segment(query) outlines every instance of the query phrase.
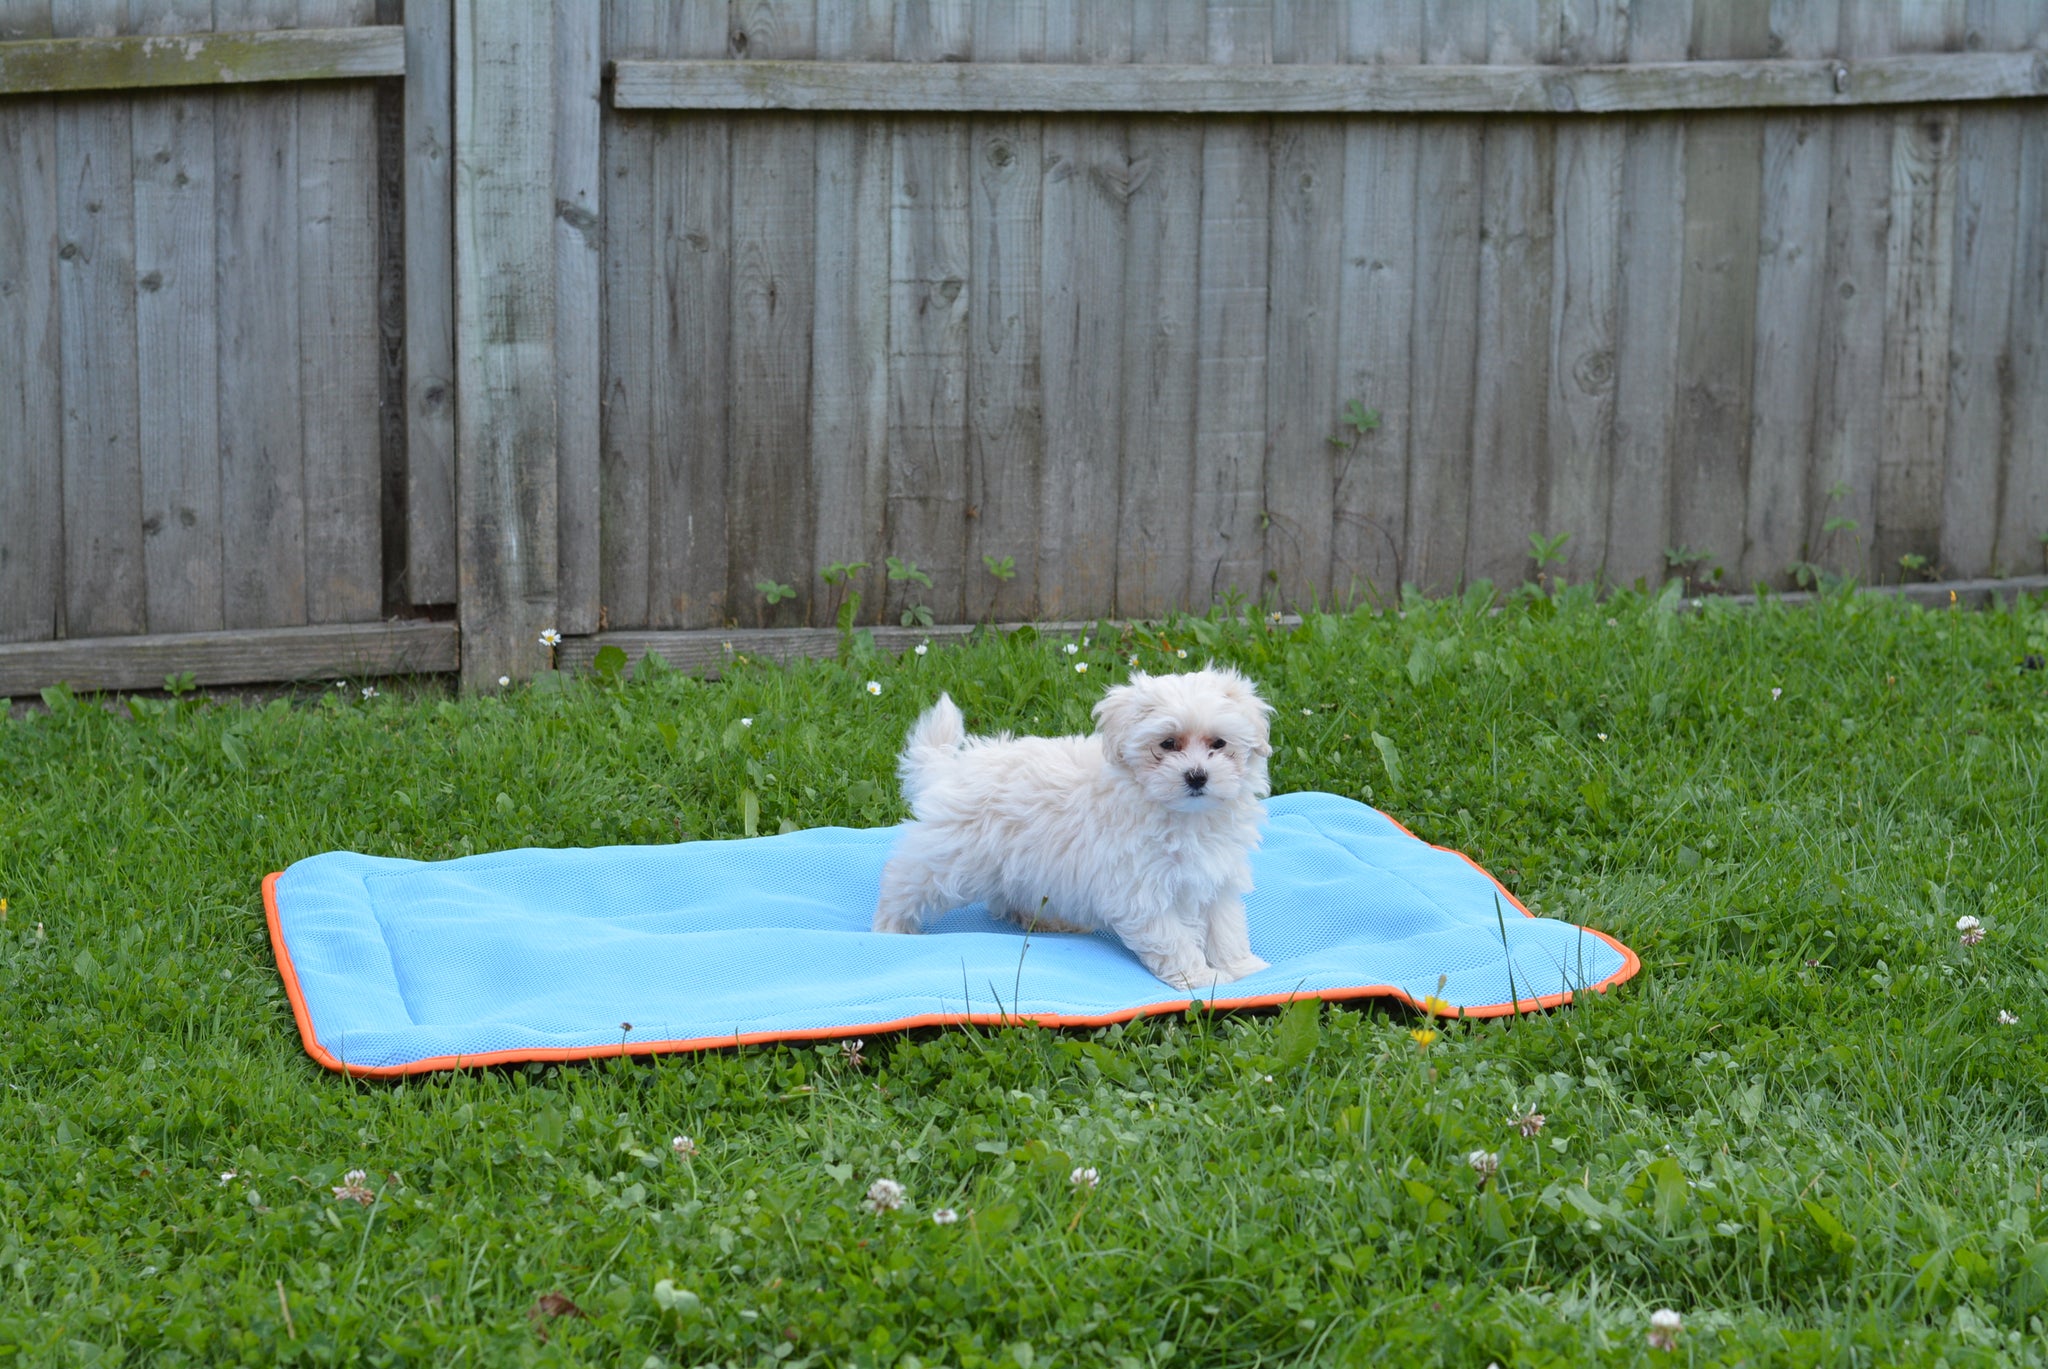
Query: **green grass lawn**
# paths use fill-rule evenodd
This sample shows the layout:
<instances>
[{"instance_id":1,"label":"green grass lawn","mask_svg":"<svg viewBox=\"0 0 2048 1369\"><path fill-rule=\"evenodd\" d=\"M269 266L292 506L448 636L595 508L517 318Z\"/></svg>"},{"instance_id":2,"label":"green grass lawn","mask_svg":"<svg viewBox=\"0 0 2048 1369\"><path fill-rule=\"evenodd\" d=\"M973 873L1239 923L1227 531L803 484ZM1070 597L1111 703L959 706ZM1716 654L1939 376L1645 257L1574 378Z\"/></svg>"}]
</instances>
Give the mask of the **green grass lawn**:
<instances>
[{"instance_id":1,"label":"green grass lawn","mask_svg":"<svg viewBox=\"0 0 2048 1369\"><path fill-rule=\"evenodd\" d=\"M2019 666L2048 647L2048 605L1975 615L1840 598L1815 609L1705 607L1519 595L1497 616L1455 600L1276 628L1219 617L1066 645L1028 632L924 655L737 670L716 685L666 672L457 701L426 687L364 699L356 684L258 708L143 699L111 710L71 701L0 727L0 1363L1148 1364L2037 1363L2048 1357L2048 995L2048 673ZM934 1030L866 1042L862 1061L818 1044L352 1083L303 1056L262 926L261 875L328 848L433 859L513 846L658 842L898 820L892 754L911 717L945 687L978 727L1070 731L1129 661L1171 668L1179 649L1243 666L1277 703L1275 787L1355 795L1484 862L1534 909L1607 929L1642 954L1643 974L1593 1003L1509 1022L1450 1025L1425 1050L1405 1009L1174 1017L1092 1032ZM1657 1307L1685 1315L1675 1353L1644 1342ZM861 1198L883 1176L908 1191L900 1211L870 1213ZM332 1194L358 1168L377 1197L367 1206ZM1486 1186L1466 1157L1499 1156Z\"/></svg>"}]
</instances>

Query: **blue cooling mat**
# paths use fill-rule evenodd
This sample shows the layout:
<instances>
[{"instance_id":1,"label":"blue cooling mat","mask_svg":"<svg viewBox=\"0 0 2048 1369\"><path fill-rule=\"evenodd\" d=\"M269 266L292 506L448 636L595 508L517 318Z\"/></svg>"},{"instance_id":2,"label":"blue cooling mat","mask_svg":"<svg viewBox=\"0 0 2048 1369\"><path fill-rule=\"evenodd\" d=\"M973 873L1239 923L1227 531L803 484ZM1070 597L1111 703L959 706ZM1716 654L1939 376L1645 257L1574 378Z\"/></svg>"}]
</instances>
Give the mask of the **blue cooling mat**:
<instances>
[{"instance_id":1,"label":"blue cooling mat","mask_svg":"<svg viewBox=\"0 0 2048 1369\"><path fill-rule=\"evenodd\" d=\"M1096 1025L1185 1007L1189 998L1156 978L1109 936L1025 934L976 906L956 910L916 937L867 931L894 831L823 828L754 839L591 849L524 849L433 863L336 852L308 858L264 882L272 938L306 1049L325 1066L375 1076L507 1061L550 1060L856 1034L917 1025L1029 1018L1045 1025ZM1572 991L1627 979L1640 965L1632 951L1599 933L1527 914L1487 873L1458 853L1426 844L1371 807L1325 793L1277 796L1247 902L1253 948L1272 968L1216 989L1214 1007L1272 1005L1300 996L1421 998L1435 991L1455 1009L1491 1016L1568 1001Z\"/></svg>"}]
</instances>

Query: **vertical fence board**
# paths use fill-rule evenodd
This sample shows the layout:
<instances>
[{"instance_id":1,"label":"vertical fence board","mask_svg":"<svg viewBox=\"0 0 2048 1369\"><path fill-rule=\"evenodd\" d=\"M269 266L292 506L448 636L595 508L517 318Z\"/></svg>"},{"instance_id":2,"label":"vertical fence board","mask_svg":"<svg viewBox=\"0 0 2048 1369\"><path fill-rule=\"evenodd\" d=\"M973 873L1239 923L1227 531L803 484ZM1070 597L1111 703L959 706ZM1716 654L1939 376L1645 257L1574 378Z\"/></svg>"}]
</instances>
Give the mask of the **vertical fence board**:
<instances>
[{"instance_id":1,"label":"vertical fence board","mask_svg":"<svg viewBox=\"0 0 2048 1369\"><path fill-rule=\"evenodd\" d=\"M812 527L810 407L815 261L815 120L801 115L765 115L736 121L731 134L732 213L730 450L728 482L728 614L754 626L798 626L807 621L814 585L807 560L816 536ZM807 0L747 0L736 10L734 43L754 57L803 58L815 55L814 8ZM787 583L797 597L770 606L758 584Z\"/></svg>"},{"instance_id":2,"label":"vertical fence board","mask_svg":"<svg viewBox=\"0 0 2048 1369\"><path fill-rule=\"evenodd\" d=\"M1047 120L1043 127L1042 253L1041 262L1043 453L1040 471L1041 560L1037 576L1040 614L1054 619L1100 612L1114 603L1123 406L1121 318L1099 302L1122 295L1129 202L1136 174L1119 120L1083 116ZM1045 54L1049 61L1120 63L1130 58L1132 15L1129 0L1055 0L1047 6Z\"/></svg>"},{"instance_id":3,"label":"vertical fence board","mask_svg":"<svg viewBox=\"0 0 2048 1369\"><path fill-rule=\"evenodd\" d=\"M1752 373L1759 262L1758 222L1761 196L1762 117L1737 113L1688 119L1685 133L1683 257L1678 330L1679 421L1674 440L1670 523L1672 540L1727 573L1736 573L1743 555L1751 431ZM1696 8L1693 55L1697 58L1765 56L1769 41L1769 0L1743 1Z\"/></svg>"},{"instance_id":4,"label":"vertical fence board","mask_svg":"<svg viewBox=\"0 0 2048 1369\"><path fill-rule=\"evenodd\" d=\"M224 626L221 584L222 540L218 429L218 349L216 336L214 106L205 94L138 95L132 106L137 290L137 363L147 624L153 633L214 630ZM186 0L182 4L133 5L137 31L156 33L203 31L212 28L212 0Z\"/></svg>"},{"instance_id":5,"label":"vertical fence board","mask_svg":"<svg viewBox=\"0 0 2048 1369\"><path fill-rule=\"evenodd\" d=\"M555 274L555 380L559 573L557 608L559 629L568 635L596 630L602 609L600 470L602 383L600 377L604 220L601 162L603 11L596 3L555 4L553 269Z\"/></svg>"},{"instance_id":6,"label":"vertical fence board","mask_svg":"<svg viewBox=\"0 0 2048 1369\"><path fill-rule=\"evenodd\" d=\"M1684 138L1681 120L1649 117L1626 119L1617 246L1618 291L1613 426L1604 560L1609 580L1663 579L1677 404L1677 336L1671 322L1680 314L1684 197ZM1627 57L1638 62L1684 59L1691 41L1693 0L1631 0Z\"/></svg>"},{"instance_id":7,"label":"vertical fence board","mask_svg":"<svg viewBox=\"0 0 2048 1369\"><path fill-rule=\"evenodd\" d=\"M1133 184L1129 207L1122 318L1123 407L1118 529L1115 541L1116 611L1126 616L1156 617L1183 606L1191 559L1187 475L1192 463L1195 429L1198 301L1196 263L1200 237L1202 131L1197 122L1182 117L1132 120L1126 129ZM1139 62L1201 62L1206 48L1206 15L1201 6L1166 0L1140 0L1133 10L1132 59Z\"/></svg>"},{"instance_id":8,"label":"vertical fence board","mask_svg":"<svg viewBox=\"0 0 2048 1369\"><path fill-rule=\"evenodd\" d=\"M1204 606L1235 590L1257 597L1263 570L1262 511L1264 478L1269 177L1266 163L1268 123L1258 119L1218 118L1206 121L1203 133L1198 280L1196 437L1191 485L1193 530L1187 602ZM1208 61L1220 64L1260 64L1270 59L1271 15L1266 5L1211 0L1207 17Z\"/></svg>"},{"instance_id":9,"label":"vertical fence board","mask_svg":"<svg viewBox=\"0 0 2048 1369\"><path fill-rule=\"evenodd\" d=\"M453 122L452 91L453 0L405 0L404 16L407 72L404 95L404 190L407 593L412 604L450 604L456 600L455 527L455 412L452 190Z\"/></svg>"},{"instance_id":10,"label":"vertical fence board","mask_svg":"<svg viewBox=\"0 0 2048 1369\"><path fill-rule=\"evenodd\" d=\"M934 581L930 588L905 580L891 585L881 612L890 617L922 604L943 622L964 612L963 579L966 540L968 323L971 246L970 131L965 118L939 117L895 121L890 212L891 290L888 539L899 558L914 563ZM963 60L971 50L967 0L932 0L924 5L898 8L895 44L897 60Z\"/></svg>"},{"instance_id":11,"label":"vertical fence board","mask_svg":"<svg viewBox=\"0 0 2048 1369\"><path fill-rule=\"evenodd\" d=\"M1572 579L1599 579L1607 566L1607 512L1611 499L1619 282L1618 257L1626 125L1616 120L1564 121L1556 132L1552 301L1549 346L1552 356L1546 435L1548 478L1542 522L1548 532L1566 534L1564 571ZM1626 10L1603 0L1570 0L1563 10L1561 54L1567 62L1619 62L1626 56Z\"/></svg>"},{"instance_id":12,"label":"vertical fence board","mask_svg":"<svg viewBox=\"0 0 2048 1369\"><path fill-rule=\"evenodd\" d=\"M1040 118L977 115L972 124L968 339L969 542L963 573L974 588L966 596L966 611L1002 619L1031 616L1038 607L1044 422L1041 269L1044 157ZM981 0L974 15L973 41L976 60L991 62L1039 61L1044 57L1044 4ZM1006 582L991 573L982 558L1013 561L1013 576Z\"/></svg>"},{"instance_id":13,"label":"vertical fence board","mask_svg":"<svg viewBox=\"0 0 2048 1369\"><path fill-rule=\"evenodd\" d=\"M1918 555L1930 570L1940 550L1942 472L1948 410L1954 202L1958 117L1954 107L1937 107L1896 113L1892 122L1891 209L1887 247L1882 425L1872 539L1874 576L1879 579L1914 578L1901 558Z\"/></svg>"},{"instance_id":14,"label":"vertical fence board","mask_svg":"<svg viewBox=\"0 0 2048 1369\"><path fill-rule=\"evenodd\" d=\"M224 91L216 97L216 223L223 565L223 616L226 627L289 626L307 622L305 492L299 361L300 302L297 104L290 92L260 89ZM216 0L216 26L227 30L288 27L296 20L296 0Z\"/></svg>"},{"instance_id":15,"label":"vertical fence board","mask_svg":"<svg viewBox=\"0 0 2048 1369\"><path fill-rule=\"evenodd\" d=\"M2048 564L2048 111L2037 105L2025 111L2020 163L2020 245L2012 281L2011 398L2010 429L2001 467L1998 531L1992 559L1995 570L2011 574L2040 573Z\"/></svg>"},{"instance_id":16,"label":"vertical fence board","mask_svg":"<svg viewBox=\"0 0 2048 1369\"><path fill-rule=\"evenodd\" d=\"M62 421L60 382L58 174L55 101L17 98L0 105L0 378L0 455L0 561L0 642L49 639L60 630L63 552ZM0 40L50 36L48 0L0 0Z\"/></svg>"},{"instance_id":17,"label":"vertical fence board","mask_svg":"<svg viewBox=\"0 0 2048 1369\"><path fill-rule=\"evenodd\" d=\"M1473 400L1478 352L1478 288L1485 122L1474 118L1448 118L1428 121L1420 130L1415 194L1416 292L1413 308L1413 364L1410 395L1411 423L1404 578L1430 592L1445 592L1464 579L1474 443ZM1423 26L1423 61L1433 64L1483 63L1488 49L1484 7L1455 0L1427 0Z\"/></svg>"},{"instance_id":18,"label":"vertical fence board","mask_svg":"<svg viewBox=\"0 0 2048 1369\"><path fill-rule=\"evenodd\" d=\"M732 216L729 118L687 114L663 116L654 127L654 225L660 287L652 323L653 415L648 500L641 514L648 522L647 626L677 628L715 626L728 616L728 471L731 458L730 429ZM667 53L682 57L727 56L729 35L725 7L710 0L691 0L668 11Z\"/></svg>"},{"instance_id":19,"label":"vertical fence board","mask_svg":"<svg viewBox=\"0 0 2048 1369\"><path fill-rule=\"evenodd\" d=\"M306 618L313 623L374 620L381 613L381 445L378 374L376 145L374 93L365 87L308 85L298 93L299 257L300 328L298 341L305 469ZM374 19L372 0L301 0L299 22L308 27L350 27Z\"/></svg>"},{"instance_id":20,"label":"vertical fence board","mask_svg":"<svg viewBox=\"0 0 2048 1369\"><path fill-rule=\"evenodd\" d=\"M502 675L524 678L549 659L535 638L554 622L557 573L553 318L552 223L553 102L548 87L553 42L552 15L537 7L499 5L493 0L456 0L455 215L458 381L458 515L463 679L470 688L488 688Z\"/></svg>"},{"instance_id":21,"label":"vertical fence board","mask_svg":"<svg viewBox=\"0 0 2048 1369\"><path fill-rule=\"evenodd\" d=\"M818 122L816 137L814 336L810 396L810 442L813 543L806 587L814 625L830 626L843 593L859 593L873 614L881 606L888 484L890 246L888 233L892 140L888 119L850 116ZM887 60L895 47L890 0L834 0L821 8L817 41L820 57L841 60ZM839 589L829 589L817 576L826 566L860 564L867 566Z\"/></svg>"}]
</instances>

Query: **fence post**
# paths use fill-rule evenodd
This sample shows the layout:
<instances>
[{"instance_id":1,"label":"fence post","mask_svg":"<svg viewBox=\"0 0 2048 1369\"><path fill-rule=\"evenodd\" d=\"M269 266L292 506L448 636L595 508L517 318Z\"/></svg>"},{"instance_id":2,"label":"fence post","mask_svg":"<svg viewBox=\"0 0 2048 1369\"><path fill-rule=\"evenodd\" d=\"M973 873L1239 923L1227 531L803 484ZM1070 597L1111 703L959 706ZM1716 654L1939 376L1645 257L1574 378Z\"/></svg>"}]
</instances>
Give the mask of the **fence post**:
<instances>
[{"instance_id":1,"label":"fence post","mask_svg":"<svg viewBox=\"0 0 2048 1369\"><path fill-rule=\"evenodd\" d=\"M558 575L555 362L553 5L546 0L456 0L455 220L457 424L457 539L463 688L494 690L500 678L527 678L551 659L537 637L556 624Z\"/></svg>"}]
</instances>

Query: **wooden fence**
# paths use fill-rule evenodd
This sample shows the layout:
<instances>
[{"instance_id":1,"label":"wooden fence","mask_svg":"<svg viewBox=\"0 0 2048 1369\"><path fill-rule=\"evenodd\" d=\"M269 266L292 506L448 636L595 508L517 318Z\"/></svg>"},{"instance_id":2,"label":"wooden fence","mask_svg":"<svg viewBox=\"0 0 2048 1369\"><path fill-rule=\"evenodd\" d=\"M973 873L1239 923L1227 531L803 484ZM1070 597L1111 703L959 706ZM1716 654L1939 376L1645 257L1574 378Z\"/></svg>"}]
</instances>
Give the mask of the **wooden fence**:
<instances>
[{"instance_id":1,"label":"wooden fence","mask_svg":"<svg viewBox=\"0 0 2048 1369\"><path fill-rule=\"evenodd\" d=\"M0 642L0 690L113 650L66 640L156 633L288 675L330 670L339 639L365 672L454 660L479 685L544 664L535 635L826 624L838 595L819 572L849 562L866 621L1151 615L1236 592L1290 606L1530 574L1532 533L1551 540L1569 577L1789 584L1803 567L1880 579L2041 571L2048 511L2048 6L2015 0L554 0L0 0ZM178 30L233 32L207 45L156 40Z\"/></svg>"}]
</instances>

